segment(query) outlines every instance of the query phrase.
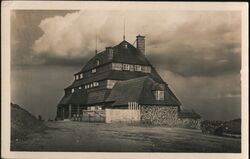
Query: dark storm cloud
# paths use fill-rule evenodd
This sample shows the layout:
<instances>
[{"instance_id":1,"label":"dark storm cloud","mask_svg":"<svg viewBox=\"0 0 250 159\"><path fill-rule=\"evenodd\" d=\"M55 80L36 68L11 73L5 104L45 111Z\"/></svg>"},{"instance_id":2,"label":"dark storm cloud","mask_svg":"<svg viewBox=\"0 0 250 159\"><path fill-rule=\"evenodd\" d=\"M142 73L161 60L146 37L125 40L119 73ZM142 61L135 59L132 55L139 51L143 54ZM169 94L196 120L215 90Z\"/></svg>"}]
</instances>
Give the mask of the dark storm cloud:
<instances>
[{"instance_id":1,"label":"dark storm cloud","mask_svg":"<svg viewBox=\"0 0 250 159\"><path fill-rule=\"evenodd\" d=\"M171 71L183 76L216 76L231 73L239 73L241 66L241 33L240 16L236 19L224 15L227 20L223 20L219 22L216 22L221 19L216 17L213 19L203 19L197 18L193 19L172 31L170 32L164 32L169 36L166 38L162 37L158 39L154 40L150 40L148 44L152 53L148 55L151 61L158 67L164 68ZM165 48L159 50L158 48Z\"/></svg>"},{"instance_id":2,"label":"dark storm cloud","mask_svg":"<svg viewBox=\"0 0 250 159\"><path fill-rule=\"evenodd\" d=\"M50 17L53 17L57 15L61 15L62 16L68 14L66 13L77 12L73 10L12 10L11 15L11 59L12 57L11 63L13 66L17 65L21 66L23 65L27 65L42 64L46 59L42 60L35 56L32 49L32 45L36 39L40 37L43 33L42 32L38 27L42 19Z\"/></svg>"}]
</instances>

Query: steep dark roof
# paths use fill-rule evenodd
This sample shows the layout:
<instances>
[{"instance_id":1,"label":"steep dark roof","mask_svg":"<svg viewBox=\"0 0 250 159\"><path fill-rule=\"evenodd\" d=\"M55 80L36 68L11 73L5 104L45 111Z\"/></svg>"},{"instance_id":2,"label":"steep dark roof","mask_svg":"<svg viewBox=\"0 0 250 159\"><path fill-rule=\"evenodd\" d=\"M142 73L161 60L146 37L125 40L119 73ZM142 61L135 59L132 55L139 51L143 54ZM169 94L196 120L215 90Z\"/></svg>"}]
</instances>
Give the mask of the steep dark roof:
<instances>
[{"instance_id":1,"label":"steep dark roof","mask_svg":"<svg viewBox=\"0 0 250 159\"><path fill-rule=\"evenodd\" d=\"M80 72L88 71L89 70L95 67L96 67L96 61L97 59L100 60L100 65L111 62L126 63L130 64L147 65L148 65L152 66L145 56L132 45L128 42L126 41L122 41L121 43L113 47L113 58L111 59L108 58L108 52L104 51L103 51L99 53L91 59L90 60L81 70ZM125 49L124 45L128 45L127 46Z\"/></svg>"},{"instance_id":2,"label":"steep dark roof","mask_svg":"<svg viewBox=\"0 0 250 159\"><path fill-rule=\"evenodd\" d=\"M94 75L93 76L88 78L84 78L80 80L76 80L69 86L65 89L70 88L72 88L84 85L90 83L94 81L99 81L108 79L117 80L126 80L134 78L136 78L140 77L145 76L145 73L141 72L120 71L116 70L111 70L106 72L100 73L98 73ZM161 78L152 67L151 73L147 75L156 81L162 83L164 82Z\"/></svg>"},{"instance_id":3,"label":"steep dark roof","mask_svg":"<svg viewBox=\"0 0 250 159\"><path fill-rule=\"evenodd\" d=\"M200 115L193 110L181 110L178 114L178 118L183 118L181 119L188 118L195 119L199 119L202 117Z\"/></svg>"},{"instance_id":4,"label":"steep dark roof","mask_svg":"<svg viewBox=\"0 0 250 159\"><path fill-rule=\"evenodd\" d=\"M82 89L83 90L78 90L73 93L66 95L63 96L58 105L73 104L87 104L87 91Z\"/></svg>"},{"instance_id":5,"label":"steep dark roof","mask_svg":"<svg viewBox=\"0 0 250 159\"><path fill-rule=\"evenodd\" d=\"M127 105L129 101L130 102L136 102L140 104L148 105L152 105L173 106L177 106L181 104L174 94L173 94L166 84L165 87L165 96L163 101L159 101L155 99L152 89L155 84L158 84L153 79L148 76L143 76L145 77L141 77L128 80L124 81L117 82L113 88L109 96L106 100L108 102L115 102L111 105L116 106Z\"/></svg>"},{"instance_id":6,"label":"steep dark roof","mask_svg":"<svg viewBox=\"0 0 250 159\"><path fill-rule=\"evenodd\" d=\"M103 103L107 97L110 93L111 90L109 89L102 89L104 90L88 91L88 92L85 90L77 90L73 93L66 95L63 96L59 103L59 105L74 104L78 104L89 105L99 103Z\"/></svg>"}]
</instances>

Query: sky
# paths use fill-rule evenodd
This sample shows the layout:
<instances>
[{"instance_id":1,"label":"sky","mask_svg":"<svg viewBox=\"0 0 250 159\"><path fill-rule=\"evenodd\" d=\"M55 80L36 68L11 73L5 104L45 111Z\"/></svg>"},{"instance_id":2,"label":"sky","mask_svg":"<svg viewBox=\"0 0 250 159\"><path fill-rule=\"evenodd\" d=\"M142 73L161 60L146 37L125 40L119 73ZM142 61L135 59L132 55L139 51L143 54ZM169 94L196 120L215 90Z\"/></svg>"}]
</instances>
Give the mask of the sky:
<instances>
[{"instance_id":1,"label":"sky","mask_svg":"<svg viewBox=\"0 0 250 159\"><path fill-rule=\"evenodd\" d=\"M97 47L98 51L102 51L108 46L114 46L121 42L124 30L124 20L125 22L125 33L127 41L133 44L138 34L146 36L146 56L169 86L181 102L184 109L193 109L205 119L214 120L228 120L241 117L241 77L240 73L241 67L241 12L233 11L124 11L115 10L111 11L75 10L13 10L11 13L11 98L12 102L18 104L35 115L41 115L46 119L50 118L54 120L56 113L56 105L64 94L63 89L71 84L74 78L73 74L79 71L95 53L96 41L97 35Z\"/></svg>"}]
</instances>

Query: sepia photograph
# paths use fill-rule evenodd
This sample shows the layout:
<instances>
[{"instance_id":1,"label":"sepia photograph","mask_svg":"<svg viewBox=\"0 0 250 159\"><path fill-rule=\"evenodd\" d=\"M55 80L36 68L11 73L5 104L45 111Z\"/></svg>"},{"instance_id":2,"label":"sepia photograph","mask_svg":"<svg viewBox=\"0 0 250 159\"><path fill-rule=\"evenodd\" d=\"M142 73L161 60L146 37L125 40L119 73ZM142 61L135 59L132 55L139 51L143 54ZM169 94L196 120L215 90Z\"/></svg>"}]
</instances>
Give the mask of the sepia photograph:
<instances>
[{"instance_id":1,"label":"sepia photograph","mask_svg":"<svg viewBox=\"0 0 250 159\"><path fill-rule=\"evenodd\" d=\"M53 158L57 155L67 158L74 158L69 154L95 154L107 157L104 153L120 155L124 154L128 158L135 157L154 158L148 154L158 154L163 156L155 158L164 158L188 153L187 157L194 158L192 154L201 154L200 158L210 154L219 155L235 158L246 158L248 143L248 59L247 8L246 3L208 3L124 2L21 2L10 3L6 2L2 7L2 12L7 16L1 20L5 22L1 33L7 33L1 37L3 46L2 51L2 87L3 98L2 105L2 134L6 135L2 143L6 158L19 158L18 154L24 154L28 158L38 158L47 153L54 153L47 158ZM137 157L131 155L140 153Z\"/></svg>"}]
</instances>

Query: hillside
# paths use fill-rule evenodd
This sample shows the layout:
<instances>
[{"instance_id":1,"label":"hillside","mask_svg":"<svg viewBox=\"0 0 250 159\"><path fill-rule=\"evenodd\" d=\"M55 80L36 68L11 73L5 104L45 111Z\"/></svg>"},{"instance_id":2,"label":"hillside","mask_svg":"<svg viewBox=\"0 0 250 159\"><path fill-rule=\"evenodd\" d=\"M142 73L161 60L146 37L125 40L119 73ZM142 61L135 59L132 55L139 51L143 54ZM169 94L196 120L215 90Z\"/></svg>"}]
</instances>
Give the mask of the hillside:
<instances>
[{"instance_id":1,"label":"hillside","mask_svg":"<svg viewBox=\"0 0 250 159\"><path fill-rule=\"evenodd\" d=\"M39 131L43 130L45 127L44 123L38 120L37 119L36 117L24 109L19 106L19 105L11 103L11 141L19 141L24 139L28 134Z\"/></svg>"}]
</instances>

